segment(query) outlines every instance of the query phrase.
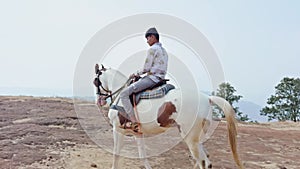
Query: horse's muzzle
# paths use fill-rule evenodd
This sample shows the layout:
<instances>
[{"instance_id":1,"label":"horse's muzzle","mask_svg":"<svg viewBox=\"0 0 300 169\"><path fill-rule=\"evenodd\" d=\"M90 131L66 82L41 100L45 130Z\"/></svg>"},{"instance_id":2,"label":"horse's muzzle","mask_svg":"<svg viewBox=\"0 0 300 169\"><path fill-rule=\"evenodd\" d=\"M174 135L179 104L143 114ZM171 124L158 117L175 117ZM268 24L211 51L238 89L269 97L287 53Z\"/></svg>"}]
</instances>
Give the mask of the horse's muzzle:
<instances>
[{"instance_id":1,"label":"horse's muzzle","mask_svg":"<svg viewBox=\"0 0 300 169\"><path fill-rule=\"evenodd\" d=\"M102 107L103 106L107 104L106 97L104 96L100 96L98 99L97 104Z\"/></svg>"}]
</instances>

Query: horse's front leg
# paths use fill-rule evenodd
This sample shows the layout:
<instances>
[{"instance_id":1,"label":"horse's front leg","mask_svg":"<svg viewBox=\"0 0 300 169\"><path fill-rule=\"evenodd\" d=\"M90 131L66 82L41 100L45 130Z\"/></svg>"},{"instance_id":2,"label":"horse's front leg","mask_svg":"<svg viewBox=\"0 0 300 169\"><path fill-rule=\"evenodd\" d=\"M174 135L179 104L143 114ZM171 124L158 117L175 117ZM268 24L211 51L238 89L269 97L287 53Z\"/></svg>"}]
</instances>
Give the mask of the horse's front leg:
<instances>
[{"instance_id":1,"label":"horse's front leg","mask_svg":"<svg viewBox=\"0 0 300 169\"><path fill-rule=\"evenodd\" d=\"M116 130L116 129L115 125L113 131L114 142L113 159L112 169L119 169L119 165L120 153L122 148L124 144L124 135Z\"/></svg>"},{"instance_id":2,"label":"horse's front leg","mask_svg":"<svg viewBox=\"0 0 300 169\"><path fill-rule=\"evenodd\" d=\"M149 163L149 162L146 157L146 152L145 148L144 137L142 136L140 137L138 137L136 138L138 147L139 154L139 158L143 160L144 160L144 164L146 169L152 169L150 164Z\"/></svg>"}]
</instances>

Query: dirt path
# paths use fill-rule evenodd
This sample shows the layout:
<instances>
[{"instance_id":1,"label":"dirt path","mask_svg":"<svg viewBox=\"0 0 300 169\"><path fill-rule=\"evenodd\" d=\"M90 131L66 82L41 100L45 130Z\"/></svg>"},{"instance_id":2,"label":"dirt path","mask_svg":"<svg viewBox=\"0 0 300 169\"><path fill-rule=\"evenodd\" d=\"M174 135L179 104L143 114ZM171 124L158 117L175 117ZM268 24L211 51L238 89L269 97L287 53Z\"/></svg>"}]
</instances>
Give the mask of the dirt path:
<instances>
[{"instance_id":1,"label":"dirt path","mask_svg":"<svg viewBox=\"0 0 300 169\"><path fill-rule=\"evenodd\" d=\"M112 160L112 154L102 149L91 140L81 126L86 124L80 124L71 99L59 98L16 97L15 97L1 96L0 99L0 168L7 169L34 169L38 168L65 169L88 169L90 168L107 169L111 168ZM240 155L246 168L253 169L294 169L299 168L300 164L299 160L300 156L300 124L289 122L261 124L239 124L238 129L238 142ZM222 169L231 169L236 168L233 161L227 140L226 127L226 122L221 122L211 138L204 145L210 153L210 158L213 164L213 168ZM189 151L184 143L180 143L172 149L158 156L149 158L150 163L154 169L159 169L163 168L170 169L181 169L192 168L193 164ZM124 169L139 169L144 168L142 162L137 159L124 158L121 162ZM111 129L103 120L101 124L101 129L107 133L107 136L111 136ZM104 142L107 138L101 138ZM87 109L87 117L89 112Z\"/></svg>"}]
</instances>

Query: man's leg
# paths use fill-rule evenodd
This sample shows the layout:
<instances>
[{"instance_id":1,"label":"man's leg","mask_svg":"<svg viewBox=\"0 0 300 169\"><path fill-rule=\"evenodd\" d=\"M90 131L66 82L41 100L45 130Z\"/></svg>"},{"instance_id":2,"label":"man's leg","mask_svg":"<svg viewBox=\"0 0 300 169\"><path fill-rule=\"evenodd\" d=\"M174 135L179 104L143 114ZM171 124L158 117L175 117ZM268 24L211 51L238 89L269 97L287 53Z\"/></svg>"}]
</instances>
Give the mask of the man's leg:
<instances>
[{"instance_id":1,"label":"man's leg","mask_svg":"<svg viewBox=\"0 0 300 169\"><path fill-rule=\"evenodd\" d=\"M154 86L156 83L148 77L145 77L132 84L125 89L120 93L120 98L122 102L124 108L129 117L132 122L137 122L137 120L136 120L132 104L131 104L129 96L133 93L137 93L146 89Z\"/></svg>"}]
</instances>

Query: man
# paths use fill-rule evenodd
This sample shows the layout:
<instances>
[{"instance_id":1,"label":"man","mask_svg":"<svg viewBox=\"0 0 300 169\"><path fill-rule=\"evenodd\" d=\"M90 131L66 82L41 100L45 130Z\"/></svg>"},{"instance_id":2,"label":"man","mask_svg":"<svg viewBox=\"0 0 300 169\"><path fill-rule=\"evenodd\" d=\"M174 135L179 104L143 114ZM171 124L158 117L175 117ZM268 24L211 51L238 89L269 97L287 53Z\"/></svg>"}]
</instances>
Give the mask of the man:
<instances>
[{"instance_id":1,"label":"man","mask_svg":"<svg viewBox=\"0 0 300 169\"><path fill-rule=\"evenodd\" d=\"M146 73L147 75L137 81L133 83L121 92L120 97L124 108L129 117L130 122L124 124L124 126L120 126L123 128L133 130L134 132L141 133L139 123L136 118L135 115L132 104L131 104L129 96L134 93L137 93L146 89L154 86L162 80L164 79L167 71L168 61L168 56L166 50L162 46L162 45L159 41L159 35L156 28L149 28L145 34L145 37L150 47L147 52L147 56L144 65L143 70L138 73L137 75L141 75ZM131 77L135 76L135 75L131 75Z\"/></svg>"}]
</instances>

